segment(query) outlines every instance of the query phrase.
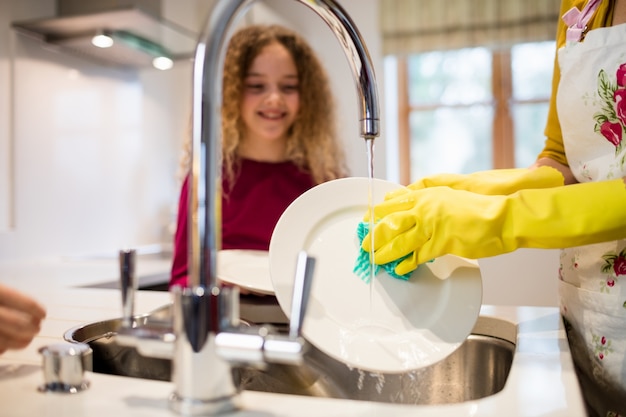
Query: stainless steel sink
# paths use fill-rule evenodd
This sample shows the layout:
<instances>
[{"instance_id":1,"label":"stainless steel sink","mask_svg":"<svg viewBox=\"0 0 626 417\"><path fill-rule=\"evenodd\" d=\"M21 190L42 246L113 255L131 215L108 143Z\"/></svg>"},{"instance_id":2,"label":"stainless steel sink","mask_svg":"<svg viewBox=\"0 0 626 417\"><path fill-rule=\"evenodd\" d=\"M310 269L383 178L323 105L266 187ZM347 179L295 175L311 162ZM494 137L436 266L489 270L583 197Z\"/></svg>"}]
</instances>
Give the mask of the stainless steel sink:
<instances>
[{"instance_id":1,"label":"stainless steel sink","mask_svg":"<svg viewBox=\"0 0 626 417\"><path fill-rule=\"evenodd\" d=\"M460 348L443 360L424 369L397 374L372 373L348 367L312 346L308 351L301 366L293 366L270 364L263 370L251 368L234 368L234 376L241 389L275 393L395 403L429 405L458 403L483 398L501 391L505 384L510 370L515 350L516 326L506 321L489 317L480 316L472 333ZM144 357L133 348L117 345L116 332L121 324L121 318L88 324L68 330L65 335L65 340L88 343L93 351L93 372L166 381L170 380L171 364L169 360ZM149 314L135 317L135 322L142 325L167 326L170 319L170 306L165 306Z\"/></svg>"}]
</instances>

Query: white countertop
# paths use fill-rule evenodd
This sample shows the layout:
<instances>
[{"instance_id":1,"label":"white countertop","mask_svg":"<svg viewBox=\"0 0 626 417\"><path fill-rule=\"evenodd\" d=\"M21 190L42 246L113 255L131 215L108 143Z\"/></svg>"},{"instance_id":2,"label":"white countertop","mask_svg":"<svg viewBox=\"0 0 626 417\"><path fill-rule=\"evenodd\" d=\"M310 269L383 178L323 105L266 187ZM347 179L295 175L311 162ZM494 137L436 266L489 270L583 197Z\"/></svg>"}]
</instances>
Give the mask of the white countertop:
<instances>
[{"instance_id":1,"label":"white countertop","mask_svg":"<svg viewBox=\"0 0 626 417\"><path fill-rule=\"evenodd\" d=\"M85 260L48 260L13 262L0 262L0 282L32 295L47 307L48 313L39 336L24 350L7 352L0 357L0 417L75 417L79 416L102 417L155 417L176 415L168 409L167 398L172 389L171 383L107 375L88 372L85 377L90 383L89 389L75 395L38 392L37 387L43 383L40 354L36 351L42 346L60 341L68 329L95 321L121 317L121 304L119 291L111 289L80 288L87 285L114 280L119 276L115 259ZM503 391L484 399L457 404L433 406L415 406L273 394L245 391L240 396L241 411L231 414L244 417L295 416L416 416L471 416L498 417L503 415L532 417L585 416L584 409L559 313L556 308L492 306L482 306L481 315L506 319L518 325L517 347L509 377ZM136 301L136 313L148 312L169 302L170 298L167 292L139 291ZM169 260L144 259L140 257L137 264L137 275L161 273L169 269Z\"/></svg>"}]
</instances>

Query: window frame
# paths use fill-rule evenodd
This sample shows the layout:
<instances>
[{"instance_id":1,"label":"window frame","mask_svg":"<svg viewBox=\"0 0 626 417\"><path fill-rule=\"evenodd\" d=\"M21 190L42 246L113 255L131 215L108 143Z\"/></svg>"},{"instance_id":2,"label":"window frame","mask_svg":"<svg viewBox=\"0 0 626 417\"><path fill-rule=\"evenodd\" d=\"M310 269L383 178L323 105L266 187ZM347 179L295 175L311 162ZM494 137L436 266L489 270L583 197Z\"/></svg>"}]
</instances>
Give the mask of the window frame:
<instances>
[{"instance_id":1,"label":"window frame","mask_svg":"<svg viewBox=\"0 0 626 417\"><path fill-rule=\"evenodd\" d=\"M549 102L549 97L542 97L530 99L515 99L513 88L512 55L511 47L491 49L492 59L492 89L493 99L488 101L477 101L472 103L451 105L436 103L411 105L409 98L409 69L407 56L398 56L396 68L397 73L398 145L398 176L400 184L408 185L411 181L411 153L410 114L415 111L427 111L439 108L465 108L477 105L484 105L491 106L494 110L494 117L492 123L492 167L495 169L515 167L515 128L512 113L512 107L521 104L537 104Z\"/></svg>"}]
</instances>

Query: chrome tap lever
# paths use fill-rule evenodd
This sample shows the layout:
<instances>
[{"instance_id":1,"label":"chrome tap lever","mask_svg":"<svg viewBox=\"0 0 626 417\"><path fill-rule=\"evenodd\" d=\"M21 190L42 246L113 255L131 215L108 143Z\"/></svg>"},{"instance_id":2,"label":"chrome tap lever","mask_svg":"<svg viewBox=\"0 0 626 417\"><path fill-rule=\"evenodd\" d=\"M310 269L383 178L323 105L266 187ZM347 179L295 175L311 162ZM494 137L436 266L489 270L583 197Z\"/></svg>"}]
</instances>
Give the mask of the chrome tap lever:
<instances>
[{"instance_id":1,"label":"chrome tap lever","mask_svg":"<svg viewBox=\"0 0 626 417\"><path fill-rule=\"evenodd\" d=\"M117 333L117 343L126 346L135 347L139 353L146 356L167 359L171 359L173 355L173 343L175 336L172 332L171 327L157 326L146 324L134 327L134 304L135 294L138 288L138 281L135 273L136 257L136 250L132 249L119 250L120 283L122 299L122 324Z\"/></svg>"},{"instance_id":2,"label":"chrome tap lever","mask_svg":"<svg viewBox=\"0 0 626 417\"><path fill-rule=\"evenodd\" d=\"M216 348L219 356L226 359L232 363L244 363L262 368L268 363L278 363L294 365L300 364L307 347L307 343L301 336L301 330L308 301L315 260L303 251L298 253L291 311L290 326L288 335L274 333L270 327L252 327L234 332L222 332L216 335Z\"/></svg>"},{"instance_id":3,"label":"chrome tap lever","mask_svg":"<svg viewBox=\"0 0 626 417\"><path fill-rule=\"evenodd\" d=\"M301 331L309 298L315 261L315 259L308 256L305 251L301 251L298 255L291 307L291 314L289 328L289 334L290 338L295 339L301 335Z\"/></svg>"},{"instance_id":4,"label":"chrome tap lever","mask_svg":"<svg viewBox=\"0 0 626 417\"><path fill-rule=\"evenodd\" d=\"M122 319L122 326L128 328L132 327L133 323L134 309L134 299L138 284L135 274L136 250L132 249L119 250L120 283L121 287L123 314Z\"/></svg>"},{"instance_id":5,"label":"chrome tap lever","mask_svg":"<svg viewBox=\"0 0 626 417\"><path fill-rule=\"evenodd\" d=\"M303 360L303 356L308 346L305 340L301 335L306 309L308 304L315 262L314 258L308 256L305 251L300 251L297 258L296 271L292 296L291 313L288 336L269 334L265 337L265 342L263 347L265 360L269 362L295 365L299 365Z\"/></svg>"}]
</instances>

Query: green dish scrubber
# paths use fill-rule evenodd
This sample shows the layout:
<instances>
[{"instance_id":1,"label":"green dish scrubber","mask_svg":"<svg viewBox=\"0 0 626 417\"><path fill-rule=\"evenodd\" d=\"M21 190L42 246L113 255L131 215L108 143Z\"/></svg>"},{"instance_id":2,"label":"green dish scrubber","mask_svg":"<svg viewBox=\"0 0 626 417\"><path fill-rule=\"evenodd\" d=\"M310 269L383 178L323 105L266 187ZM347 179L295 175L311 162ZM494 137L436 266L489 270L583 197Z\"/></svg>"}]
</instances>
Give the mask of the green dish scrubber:
<instances>
[{"instance_id":1,"label":"green dish scrubber","mask_svg":"<svg viewBox=\"0 0 626 417\"><path fill-rule=\"evenodd\" d=\"M370 282L372 275L372 267L370 261L370 253L365 251L360 247L361 243L369 231L369 223L365 222L360 222L357 227L357 235L359 243L359 254L356 259L353 271L359 278L366 283ZM398 279L408 281L413 272L411 272L404 275L400 275L395 272L395 268L399 263L410 255L403 256L404 257L383 265L374 265L374 276L379 273L381 268L391 276Z\"/></svg>"}]
</instances>

